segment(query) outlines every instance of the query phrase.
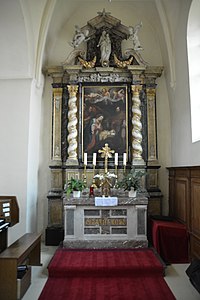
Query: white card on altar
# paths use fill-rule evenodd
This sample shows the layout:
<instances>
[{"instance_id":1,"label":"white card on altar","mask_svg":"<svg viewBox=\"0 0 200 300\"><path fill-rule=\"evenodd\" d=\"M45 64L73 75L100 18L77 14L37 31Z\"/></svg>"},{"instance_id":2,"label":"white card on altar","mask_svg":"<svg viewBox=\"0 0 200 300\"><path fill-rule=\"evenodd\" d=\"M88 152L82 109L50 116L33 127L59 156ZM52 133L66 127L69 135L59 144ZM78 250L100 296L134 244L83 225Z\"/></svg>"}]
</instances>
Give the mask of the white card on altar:
<instances>
[{"instance_id":1,"label":"white card on altar","mask_svg":"<svg viewBox=\"0 0 200 300\"><path fill-rule=\"evenodd\" d=\"M95 197L95 206L114 206L118 205L118 197Z\"/></svg>"}]
</instances>

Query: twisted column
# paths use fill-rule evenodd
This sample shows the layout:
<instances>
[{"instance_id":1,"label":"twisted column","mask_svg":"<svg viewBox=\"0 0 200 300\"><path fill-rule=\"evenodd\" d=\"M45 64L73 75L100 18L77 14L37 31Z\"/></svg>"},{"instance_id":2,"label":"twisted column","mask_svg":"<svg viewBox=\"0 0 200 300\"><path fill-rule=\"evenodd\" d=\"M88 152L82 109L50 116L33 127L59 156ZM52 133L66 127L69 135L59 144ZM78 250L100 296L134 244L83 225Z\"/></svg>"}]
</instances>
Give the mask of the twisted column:
<instances>
[{"instance_id":1,"label":"twisted column","mask_svg":"<svg viewBox=\"0 0 200 300\"><path fill-rule=\"evenodd\" d=\"M139 164L143 163L142 154L143 150L141 145L142 141L142 137L141 130L142 132L141 113L140 106L141 102L140 101L139 94L142 88L142 86L140 85L133 85L131 86L132 90L132 165L140 163Z\"/></svg>"},{"instance_id":2,"label":"twisted column","mask_svg":"<svg viewBox=\"0 0 200 300\"><path fill-rule=\"evenodd\" d=\"M78 150L77 143L77 138L78 134L77 129L77 125L78 121L77 116L77 99L76 95L78 90L78 86L76 85L68 85L69 96L68 107L68 125L67 127L68 131L68 135L67 139L68 143L68 153L67 164L78 164L77 153L77 148Z\"/></svg>"}]
</instances>

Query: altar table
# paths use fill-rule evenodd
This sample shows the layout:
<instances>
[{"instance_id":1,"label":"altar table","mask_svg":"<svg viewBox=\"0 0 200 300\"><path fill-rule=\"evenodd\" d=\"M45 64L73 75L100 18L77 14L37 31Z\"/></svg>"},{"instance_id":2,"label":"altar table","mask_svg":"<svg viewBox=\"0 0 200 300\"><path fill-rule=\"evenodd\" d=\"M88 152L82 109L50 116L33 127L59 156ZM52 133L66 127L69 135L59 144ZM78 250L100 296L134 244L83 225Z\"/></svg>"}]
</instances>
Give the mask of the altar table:
<instances>
[{"instance_id":1,"label":"altar table","mask_svg":"<svg viewBox=\"0 0 200 300\"><path fill-rule=\"evenodd\" d=\"M122 197L117 197L117 205L113 205L114 201L109 205L108 200L105 202L108 206L95 206L95 197L90 198L88 197L63 199L64 207L64 239L63 243L64 247L73 248L129 248L146 247L148 246L147 233L147 212L148 198L142 195L136 198Z\"/></svg>"}]
</instances>

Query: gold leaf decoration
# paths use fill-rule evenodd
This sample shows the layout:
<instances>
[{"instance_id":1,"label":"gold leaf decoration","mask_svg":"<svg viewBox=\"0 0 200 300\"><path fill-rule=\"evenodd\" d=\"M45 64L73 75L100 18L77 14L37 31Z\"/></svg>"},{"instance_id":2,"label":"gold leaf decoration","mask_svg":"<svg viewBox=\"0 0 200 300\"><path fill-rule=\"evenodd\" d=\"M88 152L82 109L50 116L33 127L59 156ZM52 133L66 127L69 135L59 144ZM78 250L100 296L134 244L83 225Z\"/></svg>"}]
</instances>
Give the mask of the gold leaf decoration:
<instances>
[{"instance_id":1,"label":"gold leaf decoration","mask_svg":"<svg viewBox=\"0 0 200 300\"><path fill-rule=\"evenodd\" d=\"M120 68L124 68L128 66L129 64L130 66L133 60L133 56L132 56L127 60L123 61L119 60L115 54L114 55L114 61L116 65Z\"/></svg>"},{"instance_id":2,"label":"gold leaf decoration","mask_svg":"<svg viewBox=\"0 0 200 300\"><path fill-rule=\"evenodd\" d=\"M87 61L83 59L80 57L78 57L79 61L80 61L81 65L83 65L85 68L90 69L94 67L96 63L96 56L95 56L92 61Z\"/></svg>"}]
</instances>

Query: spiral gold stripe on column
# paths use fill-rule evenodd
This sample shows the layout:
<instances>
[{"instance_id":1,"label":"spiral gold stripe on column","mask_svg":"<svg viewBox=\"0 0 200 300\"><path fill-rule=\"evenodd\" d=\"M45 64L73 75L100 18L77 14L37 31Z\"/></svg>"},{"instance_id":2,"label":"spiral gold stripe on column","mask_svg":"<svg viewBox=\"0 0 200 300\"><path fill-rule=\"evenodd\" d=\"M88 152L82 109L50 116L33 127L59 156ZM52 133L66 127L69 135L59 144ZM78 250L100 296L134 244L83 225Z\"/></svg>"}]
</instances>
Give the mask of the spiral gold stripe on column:
<instances>
[{"instance_id":1,"label":"spiral gold stripe on column","mask_svg":"<svg viewBox=\"0 0 200 300\"><path fill-rule=\"evenodd\" d=\"M71 164L76 165L78 164L77 152L78 150L77 135L78 137L77 126L78 121L77 116L77 96L78 86L76 85L68 85L69 96L68 107L68 127L67 125L68 133L67 139L68 143L68 153L67 164Z\"/></svg>"},{"instance_id":2,"label":"spiral gold stripe on column","mask_svg":"<svg viewBox=\"0 0 200 300\"><path fill-rule=\"evenodd\" d=\"M142 86L140 85L133 85L131 86L132 90L132 164L139 164L143 163L142 153L143 151L141 144L142 142L142 132L141 134L142 129L141 116L140 104L141 104L139 96Z\"/></svg>"}]
</instances>

